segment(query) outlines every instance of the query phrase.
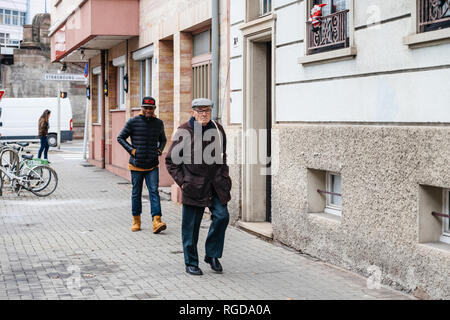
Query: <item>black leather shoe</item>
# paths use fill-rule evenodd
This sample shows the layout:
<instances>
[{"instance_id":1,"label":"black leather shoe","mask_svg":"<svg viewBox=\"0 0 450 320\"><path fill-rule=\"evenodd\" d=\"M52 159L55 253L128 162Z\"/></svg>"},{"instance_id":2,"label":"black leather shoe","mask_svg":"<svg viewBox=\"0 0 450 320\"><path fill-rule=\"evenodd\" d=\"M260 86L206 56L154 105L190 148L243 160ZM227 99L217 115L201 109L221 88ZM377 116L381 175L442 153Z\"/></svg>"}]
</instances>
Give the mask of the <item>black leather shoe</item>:
<instances>
[{"instance_id":1,"label":"black leather shoe","mask_svg":"<svg viewBox=\"0 0 450 320\"><path fill-rule=\"evenodd\" d=\"M195 266L193 266L187 265L186 268L186 272L193 275L203 275L202 270L199 268Z\"/></svg>"},{"instance_id":2,"label":"black leather shoe","mask_svg":"<svg viewBox=\"0 0 450 320\"><path fill-rule=\"evenodd\" d=\"M204 261L207 263L209 263L211 265L211 269L219 273L220 273L224 270L223 269L220 263L218 258L205 257Z\"/></svg>"}]
</instances>

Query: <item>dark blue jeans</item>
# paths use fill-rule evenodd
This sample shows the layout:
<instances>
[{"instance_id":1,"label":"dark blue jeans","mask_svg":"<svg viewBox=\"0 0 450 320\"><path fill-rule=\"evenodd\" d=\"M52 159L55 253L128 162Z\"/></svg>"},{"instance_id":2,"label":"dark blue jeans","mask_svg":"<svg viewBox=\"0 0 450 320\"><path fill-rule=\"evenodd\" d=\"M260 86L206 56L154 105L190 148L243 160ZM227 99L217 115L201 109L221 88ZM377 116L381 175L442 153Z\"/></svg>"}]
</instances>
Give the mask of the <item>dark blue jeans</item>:
<instances>
[{"instance_id":1,"label":"dark blue jeans","mask_svg":"<svg viewBox=\"0 0 450 320\"><path fill-rule=\"evenodd\" d=\"M41 135L40 140L41 145L38 154L38 158L41 158L42 152L44 152L44 159L48 159L48 149L49 151L48 137L46 136L42 137Z\"/></svg>"},{"instance_id":2,"label":"dark blue jeans","mask_svg":"<svg viewBox=\"0 0 450 320\"><path fill-rule=\"evenodd\" d=\"M200 227L205 207L199 207L187 205L183 205L182 212L182 239L185 265L198 266L198 257L197 246ZM223 205L219 200L216 194L213 198L213 204L210 208L212 220L205 244L205 248L206 256L214 258L221 258L222 256L224 245L225 233L229 220L229 213L226 205Z\"/></svg>"},{"instance_id":3,"label":"dark blue jeans","mask_svg":"<svg viewBox=\"0 0 450 320\"><path fill-rule=\"evenodd\" d=\"M142 192L144 178L148 189L151 207L151 213L152 217L162 215L161 211L160 198L158 189L159 183L159 168L156 168L151 171L144 172L136 171L131 171L132 185L132 215L135 216L141 215L142 211Z\"/></svg>"}]
</instances>

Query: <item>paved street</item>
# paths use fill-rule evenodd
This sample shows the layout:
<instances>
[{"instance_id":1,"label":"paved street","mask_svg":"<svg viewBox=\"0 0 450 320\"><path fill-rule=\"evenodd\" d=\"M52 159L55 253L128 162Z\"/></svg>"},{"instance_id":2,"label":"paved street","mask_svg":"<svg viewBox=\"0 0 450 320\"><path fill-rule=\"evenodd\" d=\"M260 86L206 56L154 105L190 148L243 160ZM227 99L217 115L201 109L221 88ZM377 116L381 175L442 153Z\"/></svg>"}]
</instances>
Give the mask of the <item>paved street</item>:
<instances>
[{"instance_id":1,"label":"paved street","mask_svg":"<svg viewBox=\"0 0 450 320\"><path fill-rule=\"evenodd\" d=\"M58 173L59 183L57 191L48 198L38 198L25 191L19 198L7 189L0 201L0 299L283 299L408 299L412 297L387 288L369 289L365 278L309 258L285 247L267 242L234 227L229 227L226 236L224 256L221 260L224 268L224 274L215 274L202 260L200 266L205 273L201 278L185 274L180 233L181 206L165 200L162 201L163 219L168 225L168 229L158 236L152 233L148 199L144 201L143 232L131 233L130 195L131 186L127 181L108 172L94 167L84 167L79 142L69 144L57 152L51 151L49 157ZM199 256L204 256L204 245L209 221L206 217L202 223L199 245Z\"/></svg>"}]
</instances>

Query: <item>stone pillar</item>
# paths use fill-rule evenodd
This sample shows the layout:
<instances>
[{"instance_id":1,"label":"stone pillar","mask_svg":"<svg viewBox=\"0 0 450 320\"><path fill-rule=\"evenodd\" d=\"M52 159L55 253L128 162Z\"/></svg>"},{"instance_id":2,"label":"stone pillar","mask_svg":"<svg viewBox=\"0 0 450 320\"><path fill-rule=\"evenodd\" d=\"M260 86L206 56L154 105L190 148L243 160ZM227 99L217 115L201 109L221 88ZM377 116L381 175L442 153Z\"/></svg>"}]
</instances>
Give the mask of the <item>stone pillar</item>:
<instances>
[{"instance_id":1,"label":"stone pillar","mask_svg":"<svg viewBox=\"0 0 450 320\"><path fill-rule=\"evenodd\" d=\"M164 123L165 131L168 142L165 149L166 152L170 145L171 138L174 128L174 42L171 40L162 40L155 43L153 63L153 89L157 105L156 114ZM160 173L160 186L167 187L173 183L173 179L169 175L165 166L165 156L166 154L163 149L163 155L159 158L160 166L159 165Z\"/></svg>"},{"instance_id":2,"label":"stone pillar","mask_svg":"<svg viewBox=\"0 0 450 320\"><path fill-rule=\"evenodd\" d=\"M166 135L169 141L173 132L174 114L174 58L173 41L169 40L162 40L157 42L154 55L154 59L156 59L156 63L154 63L154 88L155 98L157 101L157 106L156 113L159 118L164 121Z\"/></svg>"},{"instance_id":3,"label":"stone pillar","mask_svg":"<svg viewBox=\"0 0 450 320\"><path fill-rule=\"evenodd\" d=\"M192 37L191 33L179 32L174 35L174 127L175 129L181 124L189 120L191 113L192 89L192 50L193 48Z\"/></svg>"},{"instance_id":4,"label":"stone pillar","mask_svg":"<svg viewBox=\"0 0 450 320\"><path fill-rule=\"evenodd\" d=\"M126 96L126 119L132 118L132 108L139 108L141 103L140 98L140 65L139 61L133 60L132 56L132 52L138 49L138 37L131 39L128 43L128 86L128 93Z\"/></svg>"}]
</instances>

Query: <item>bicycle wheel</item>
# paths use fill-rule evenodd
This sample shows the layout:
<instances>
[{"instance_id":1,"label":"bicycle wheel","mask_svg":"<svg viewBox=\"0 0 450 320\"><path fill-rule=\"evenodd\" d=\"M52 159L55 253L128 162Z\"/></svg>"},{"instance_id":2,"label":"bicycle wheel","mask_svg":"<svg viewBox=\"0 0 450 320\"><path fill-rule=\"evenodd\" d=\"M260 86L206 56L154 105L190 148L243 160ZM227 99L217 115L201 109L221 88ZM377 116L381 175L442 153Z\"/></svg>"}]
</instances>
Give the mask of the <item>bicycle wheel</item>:
<instances>
[{"instance_id":1,"label":"bicycle wheel","mask_svg":"<svg viewBox=\"0 0 450 320\"><path fill-rule=\"evenodd\" d=\"M47 166L36 166L38 167L31 168L27 175L27 182L28 186L25 188L37 196L41 197L45 197L50 195L55 191L58 184L58 178L56 172L51 168Z\"/></svg>"},{"instance_id":2,"label":"bicycle wheel","mask_svg":"<svg viewBox=\"0 0 450 320\"><path fill-rule=\"evenodd\" d=\"M9 148L5 148L7 149L2 150L0 154L0 166L4 167L7 170L16 173L19 163L19 157L17 151L14 150Z\"/></svg>"}]
</instances>

